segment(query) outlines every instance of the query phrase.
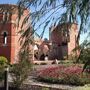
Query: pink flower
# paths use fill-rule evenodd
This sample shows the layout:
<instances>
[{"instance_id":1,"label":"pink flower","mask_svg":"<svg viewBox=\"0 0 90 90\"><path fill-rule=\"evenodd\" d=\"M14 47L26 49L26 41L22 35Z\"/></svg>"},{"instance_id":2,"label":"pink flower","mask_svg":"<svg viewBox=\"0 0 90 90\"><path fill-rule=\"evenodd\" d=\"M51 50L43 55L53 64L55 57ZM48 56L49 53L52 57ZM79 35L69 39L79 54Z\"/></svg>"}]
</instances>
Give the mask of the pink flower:
<instances>
[{"instance_id":1,"label":"pink flower","mask_svg":"<svg viewBox=\"0 0 90 90\"><path fill-rule=\"evenodd\" d=\"M61 65L63 66L59 66L46 68L43 70L38 71L37 75L38 77L47 78L47 77L54 78L58 79L64 77L68 75L74 75L72 74L80 76L81 72L82 72L82 68L79 66L74 65L72 66L68 66L68 67Z\"/></svg>"}]
</instances>

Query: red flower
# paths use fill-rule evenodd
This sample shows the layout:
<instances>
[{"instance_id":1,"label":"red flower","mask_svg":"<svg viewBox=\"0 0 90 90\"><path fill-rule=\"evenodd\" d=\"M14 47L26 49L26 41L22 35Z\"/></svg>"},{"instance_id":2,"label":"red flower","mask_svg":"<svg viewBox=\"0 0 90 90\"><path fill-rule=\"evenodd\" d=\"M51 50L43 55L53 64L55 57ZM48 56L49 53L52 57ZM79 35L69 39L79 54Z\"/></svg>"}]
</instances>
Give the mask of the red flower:
<instances>
[{"instance_id":1,"label":"red flower","mask_svg":"<svg viewBox=\"0 0 90 90\"><path fill-rule=\"evenodd\" d=\"M72 65L74 66L70 66L68 67L62 66L52 67L46 68L43 70L38 71L37 77L38 76L39 77L46 78L51 77L49 78L54 78L58 79L68 75L70 75L74 74L75 76L75 74L80 76L81 72L82 72L82 68L78 66Z\"/></svg>"}]
</instances>

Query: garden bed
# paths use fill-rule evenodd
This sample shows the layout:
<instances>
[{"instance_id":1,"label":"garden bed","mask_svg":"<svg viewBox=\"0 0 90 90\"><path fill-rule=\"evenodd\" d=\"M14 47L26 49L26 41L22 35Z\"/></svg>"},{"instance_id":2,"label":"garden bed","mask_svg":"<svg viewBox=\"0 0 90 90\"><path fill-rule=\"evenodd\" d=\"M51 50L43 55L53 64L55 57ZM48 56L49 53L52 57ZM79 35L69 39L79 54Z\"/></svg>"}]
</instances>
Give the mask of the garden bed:
<instances>
[{"instance_id":1,"label":"garden bed","mask_svg":"<svg viewBox=\"0 0 90 90\"><path fill-rule=\"evenodd\" d=\"M80 86L64 85L60 84L52 84L44 83L33 80L30 79L30 81L25 83L20 90L90 90L90 85ZM17 90L17 88L10 87L9 90ZM4 88L0 88L0 90L4 90ZM10 84L9 83L9 85L10 85Z\"/></svg>"},{"instance_id":2,"label":"garden bed","mask_svg":"<svg viewBox=\"0 0 90 90\"><path fill-rule=\"evenodd\" d=\"M42 70L39 70L37 73L37 80L42 81L40 82L53 83L62 84L67 85L82 86L86 84L90 83L90 73L85 73L87 72L82 73L82 66L78 65L73 65L67 66L61 65L59 66L53 67L49 67Z\"/></svg>"}]
</instances>

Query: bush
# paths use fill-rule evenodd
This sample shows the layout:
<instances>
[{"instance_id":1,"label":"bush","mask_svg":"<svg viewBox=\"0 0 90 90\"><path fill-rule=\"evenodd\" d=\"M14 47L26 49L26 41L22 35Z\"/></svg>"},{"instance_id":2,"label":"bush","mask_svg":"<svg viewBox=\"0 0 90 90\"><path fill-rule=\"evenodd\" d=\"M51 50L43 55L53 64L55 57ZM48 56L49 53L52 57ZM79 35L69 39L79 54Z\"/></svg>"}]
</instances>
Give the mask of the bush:
<instances>
[{"instance_id":1,"label":"bush","mask_svg":"<svg viewBox=\"0 0 90 90\"><path fill-rule=\"evenodd\" d=\"M4 67L2 66L0 66L0 80L1 82L4 78Z\"/></svg>"},{"instance_id":2,"label":"bush","mask_svg":"<svg viewBox=\"0 0 90 90\"><path fill-rule=\"evenodd\" d=\"M78 75L74 74L69 74L71 75L68 75L62 79L63 84L67 84L79 86L77 85L84 85L83 79Z\"/></svg>"},{"instance_id":3,"label":"bush","mask_svg":"<svg viewBox=\"0 0 90 90\"><path fill-rule=\"evenodd\" d=\"M15 87L19 88L20 87L21 87L23 83L27 78L30 73L29 73L31 69L31 65L30 62L23 60L25 61L22 61L16 64L12 65L11 70L11 75L13 80L14 86Z\"/></svg>"},{"instance_id":4,"label":"bush","mask_svg":"<svg viewBox=\"0 0 90 90\"><path fill-rule=\"evenodd\" d=\"M68 76L64 78L60 78L60 79L50 77L46 78L39 77L37 80L39 80L39 81L48 83L59 84L72 85L78 86L82 85L80 86L84 85L84 80L79 77L76 76L78 75L74 75L70 77Z\"/></svg>"},{"instance_id":5,"label":"bush","mask_svg":"<svg viewBox=\"0 0 90 90\"><path fill-rule=\"evenodd\" d=\"M3 80L4 78L4 69L7 64L8 61L7 58L6 58L2 56L0 56L0 80Z\"/></svg>"},{"instance_id":6,"label":"bush","mask_svg":"<svg viewBox=\"0 0 90 90\"><path fill-rule=\"evenodd\" d=\"M87 73L90 73L90 65L88 65L85 69L86 74Z\"/></svg>"},{"instance_id":7,"label":"bush","mask_svg":"<svg viewBox=\"0 0 90 90\"><path fill-rule=\"evenodd\" d=\"M81 73L82 75L82 70L81 66L71 65L73 66L67 66L69 67L65 66L51 67L47 68L43 70L38 71L37 79L41 81L52 83L69 84L67 85L78 85L76 86L80 85L83 85L87 83L90 83L90 78L87 78L84 74L84 77L82 77Z\"/></svg>"},{"instance_id":8,"label":"bush","mask_svg":"<svg viewBox=\"0 0 90 90\"><path fill-rule=\"evenodd\" d=\"M6 65L8 61L7 58L6 58L2 56L0 56L0 65L6 66L4 65Z\"/></svg>"},{"instance_id":9,"label":"bush","mask_svg":"<svg viewBox=\"0 0 90 90\"><path fill-rule=\"evenodd\" d=\"M13 65L12 66L10 71L13 81L14 87L19 88L23 85L23 83L28 77L30 73L32 65L30 61L29 62L28 54L30 53L26 52L20 52L19 55L19 62Z\"/></svg>"}]
</instances>

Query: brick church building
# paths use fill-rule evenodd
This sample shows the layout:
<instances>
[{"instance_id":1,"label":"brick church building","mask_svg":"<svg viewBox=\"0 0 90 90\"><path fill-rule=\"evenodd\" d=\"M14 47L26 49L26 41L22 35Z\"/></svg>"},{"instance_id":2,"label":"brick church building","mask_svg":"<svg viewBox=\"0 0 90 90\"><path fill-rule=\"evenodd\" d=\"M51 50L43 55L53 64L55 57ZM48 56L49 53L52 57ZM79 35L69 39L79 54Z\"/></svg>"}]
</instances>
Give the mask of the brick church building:
<instances>
[{"instance_id":1,"label":"brick church building","mask_svg":"<svg viewBox=\"0 0 90 90\"><path fill-rule=\"evenodd\" d=\"M49 31L49 40L51 44L49 55L50 59L60 59L58 60L63 59L68 59L73 53L73 55L76 54L71 51L78 45L78 44L76 40L77 40L78 32L78 25L75 23L63 23L61 24L56 26L52 26ZM78 50L76 53L78 54Z\"/></svg>"},{"instance_id":2,"label":"brick church building","mask_svg":"<svg viewBox=\"0 0 90 90\"><path fill-rule=\"evenodd\" d=\"M18 33L21 28L21 24L20 24L19 25L18 27L18 8L16 5L6 4L0 4L0 56L4 56L5 57L12 63L16 62L14 61L17 56L18 52L20 48L20 45L18 41L20 36L20 33ZM29 11L25 9L22 16L21 17L20 22L21 23L23 23L22 22L25 17L29 12Z\"/></svg>"},{"instance_id":3,"label":"brick church building","mask_svg":"<svg viewBox=\"0 0 90 90\"><path fill-rule=\"evenodd\" d=\"M6 4L1 4L0 7L0 56L3 56L7 58L11 63L15 63L17 61L15 61L17 57L18 53L20 49L20 42L19 44L20 33L18 33L21 29L21 24L25 17L28 15L29 11L26 9L24 9L24 11L19 22L19 27L18 24L18 7L16 5ZM39 48L37 50L38 53L40 51L39 55L39 59L40 61L40 57L44 54L49 56L47 57L52 60L57 59L64 59L64 57L68 57L72 52L72 51L77 45L76 40L78 33L78 25L74 23L65 23L55 26L51 27L49 31L49 38L48 42L46 41L44 41L40 40L39 43L35 42L38 44ZM27 28L27 25L25 25L25 28ZM33 50L33 47L32 48Z\"/></svg>"},{"instance_id":4,"label":"brick church building","mask_svg":"<svg viewBox=\"0 0 90 90\"><path fill-rule=\"evenodd\" d=\"M74 48L78 46L77 40L78 32L78 25L75 23L63 23L61 24L60 24L56 26L51 26L49 30L49 40L43 40L37 39L36 42L37 40L36 44L38 45L38 49L36 51L35 49L35 53L37 51L38 54L39 52L38 59L41 60L45 60L45 55L47 58L47 55L49 60L54 60L56 59L61 60L66 59L70 59L70 57L80 54L79 53L77 50L74 54L72 51Z\"/></svg>"}]
</instances>

